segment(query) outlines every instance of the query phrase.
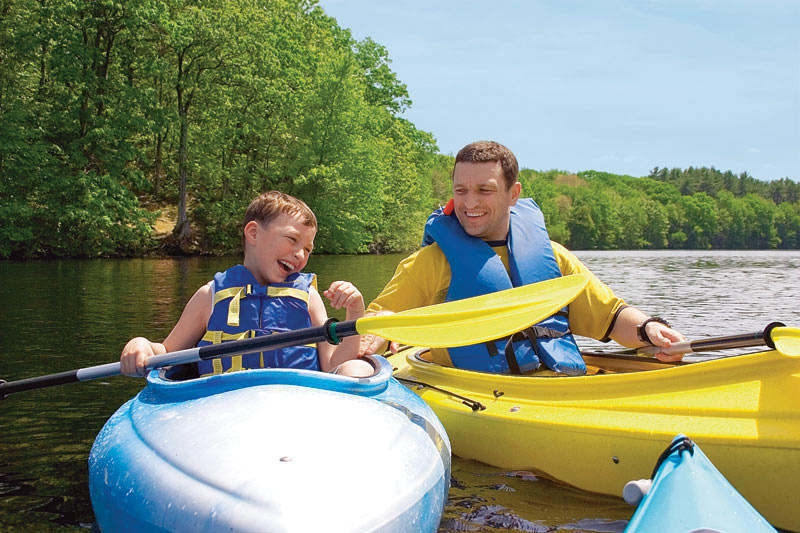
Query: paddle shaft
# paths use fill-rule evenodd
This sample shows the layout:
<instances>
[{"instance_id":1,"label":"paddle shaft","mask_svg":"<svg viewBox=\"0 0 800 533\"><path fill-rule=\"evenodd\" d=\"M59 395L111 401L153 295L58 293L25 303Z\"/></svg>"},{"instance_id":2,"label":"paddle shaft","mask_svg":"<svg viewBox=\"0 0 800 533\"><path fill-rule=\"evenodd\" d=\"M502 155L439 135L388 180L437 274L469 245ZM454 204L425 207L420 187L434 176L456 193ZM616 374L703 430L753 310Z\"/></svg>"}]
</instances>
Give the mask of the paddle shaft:
<instances>
[{"instance_id":1,"label":"paddle shaft","mask_svg":"<svg viewBox=\"0 0 800 533\"><path fill-rule=\"evenodd\" d=\"M771 330L784 325L779 322L772 322L762 331L750 333L716 337L711 337L704 339L674 343L669 347L663 347L651 346L614 352L621 355L652 355L660 352L668 354L680 354L759 346L767 345L774 348L770 335Z\"/></svg>"},{"instance_id":2,"label":"paddle shaft","mask_svg":"<svg viewBox=\"0 0 800 533\"><path fill-rule=\"evenodd\" d=\"M262 336L193 348L153 356L147 359L146 369L150 370L164 366L183 364L229 356L246 354L323 341L338 345L338 339L357 334L356 321L337 322L330 321L324 325ZM0 398L16 392L114 376L121 373L120 363L116 362L19 380L0 383Z\"/></svg>"},{"instance_id":3,"label":"paddle shaft","mask_svg":"<svg viewBox=\"0 0 800 533\"><path fill-rule=\"evenodd\" d=\"M761 346L765 344L763 332L755 332L753 333L729 336L725 337L711 338L693 341L687 341L675 343L668 347L662 347L650 346L634 350L636 354L652 355L659 352L670 354L699 352L748 347Z\"/></svg>"}]
</instances>

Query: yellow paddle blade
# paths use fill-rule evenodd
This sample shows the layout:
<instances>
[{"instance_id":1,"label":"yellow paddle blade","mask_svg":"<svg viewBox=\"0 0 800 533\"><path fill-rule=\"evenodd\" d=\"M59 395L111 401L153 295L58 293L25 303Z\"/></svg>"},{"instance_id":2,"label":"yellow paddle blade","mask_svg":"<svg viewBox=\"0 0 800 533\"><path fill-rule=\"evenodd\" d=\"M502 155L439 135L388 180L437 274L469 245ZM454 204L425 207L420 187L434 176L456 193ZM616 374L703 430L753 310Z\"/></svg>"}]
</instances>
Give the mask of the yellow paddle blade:
<instances>
[{"instance_id":1,"label":"yellow paddle blade","mask_svg":"<svg viewBox=\"0 0 800 533\"><path fill-rule=\"evenodd\" d=\"M362 318L357 321L356 328L360 334L374 334L390 340L405 344L432 347L449 347L473 344L507 336L538 322L560 310L574 299L586 285L588 278L583 274L576 274L480 296L408 310L396 314Z\"/></svg>"},{"instance_id":2,"label":"yellow paddle blade","mask_svg":"<svg viewBox=\"0 0 800 533\"><path fill-rule=\"evenodd\" d=\"M786 327L776 327L770 331L770 336L777 350L784 355L795 357L800 356L800 328Z\"/></svg>"}]
</instances>

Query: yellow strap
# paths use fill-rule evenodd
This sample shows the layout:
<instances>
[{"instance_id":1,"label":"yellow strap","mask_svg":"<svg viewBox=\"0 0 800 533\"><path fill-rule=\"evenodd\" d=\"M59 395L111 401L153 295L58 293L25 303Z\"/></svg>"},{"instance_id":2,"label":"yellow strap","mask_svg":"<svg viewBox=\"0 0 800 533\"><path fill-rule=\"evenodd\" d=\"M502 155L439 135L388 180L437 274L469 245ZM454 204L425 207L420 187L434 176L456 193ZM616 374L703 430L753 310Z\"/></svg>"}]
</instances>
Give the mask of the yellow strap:
<instances>
[{"instance_id":1,"label":"yellow strap","mask_svg":"<svg viewBox=\"0 0 800 533\"><path fill-rule=\"evenodd\" d=\"M233 287L216 292L214 296L214 305L223 300L231 297L231 300L228 310L227 324L231 326L239 326L240 303L240 299L251 292L251 286L249 285L245 287Z\"/></svg>"},{"instance_id":2,"label":"yellow strap","mask_svg":"<svg viewBox=\"0 0 800 533\"><path fill-rule=\"evenodd\" d=\"M305 291L289 287L277 287L269 286L267 294L270 297L291 297L302 301L308 304L309 294Z\"/></svg>"},{"instance_id":3,"label":"yellow strap","mask_svg":"<svg viewBox=\"0 0 800 533\"><path fill-rule=\"evenodd\" d=\"M244 332L231 334L217 330L212 331L207 331L202 338L202 340L210 342L214 344L218 344L223 341L238 340L254 336L252 335L252 329Z\"/></svg>"},{"instance_id":4,"label":"yellow strap","mask_svg":"<svg viewBox=\"0 0 800 533\"><path fill-rule=\"evenodd\" d=\"M214 306L220 301L224 299L238 296L246 287L231 287L226 289L215 292L214 297Z\"/></svg>"},{"instance_id":5,"label":"yellow strap","mask_svg":"<svg viewBox=\"0 0 800 533\"><path fill-rule=\"evenodd\" d=\"M202 338L202 340L210 342L214 344L218 344L224 341L237 340L255 336L255 332L251 330L239 333L231 334L217 330L212 331L207 331ZM243 370L242 361L242 355L231 356L231 367L228 372ZM216 358L212 360L213 374L219 374L223 373L223 368L221 358ZM263 367L263 354L261 357L261 367Z\"/></svg>"},{"instance_id":6,"label":"yellow strap","mask_svg":"<svg viewBox=\"0 0 800 533\"><path fill-rule=\"evenodd\" d=\"M242 355L231 356L231 366L228 372L234 372L243 370L242 361Z\"/></svg>"},{"instance_id":7,"label":"yellow strap","mask_svg":"<svg viewBox=\"0 0 800 533\"><path fill-rule=\"evenodd\" d=\"M244 287L232 287L218 291L214 295L214 305L225 299L231 298L228 309L227 324L231 326L238 326L240 323L239 319L240 315L240 300L244 297L252 293L252 285L248 285ZM302 301L308 305L309 296L308 292L302 290L289 287L275 287L269 286L267 289L267 296L272 297L291 297ZM316 286L316 277L312 285Z\"/></svg>"}]
</instances>

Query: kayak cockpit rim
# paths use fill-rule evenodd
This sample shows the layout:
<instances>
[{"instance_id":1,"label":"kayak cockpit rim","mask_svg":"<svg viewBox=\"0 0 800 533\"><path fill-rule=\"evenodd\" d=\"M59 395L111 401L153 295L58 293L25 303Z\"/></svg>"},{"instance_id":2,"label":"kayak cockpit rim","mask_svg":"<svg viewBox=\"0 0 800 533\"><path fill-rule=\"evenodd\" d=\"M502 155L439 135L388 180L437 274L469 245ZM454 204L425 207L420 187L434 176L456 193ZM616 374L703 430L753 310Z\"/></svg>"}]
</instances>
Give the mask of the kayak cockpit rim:
<instances>
[{"instance_id":1,"label":"kayak cockpit rim","mask_svg":"<svg viewBox=\"0 0 800 533\"><path fill-rule=\"evenodd\" d=\"M175 374L183 371L170 368L153 369L147 376L147 389L152 394L179 400L207 394L260 385L274 385L283 384L310 387L365 396L372 396L385 391L392 376L392 368L389 362L381 356L368 355L362 358L373 366L374 372L372 376L356 378L312 370L282 368L264 369L253 369L181 380L172 379Z\"/></svg>"},{"instance_id":2,"label":"kayak cockpit rim","mask_svg":"<svg viewBox=\"0 0 800 533\"><path fill-rule=\"evenodd\" d=\"M589 370L586 375L574 376L556 373L545 369L541 369L519 375L509 374L499 374L499 375L526 378L548 379L553 378L578 378L658 370L700 364L714 359L702 360L688 360L668 362L660 361L653 357L630 355L624 355L612 352L582 350L582 354ZM431 368L454 369L431 360L426 355L430 353L430 348L415 348L412 353L406 354L409 364ZM457 369L458 371L476 375L498 375L489 372L467 369ZM772 350L758 350L753 352L720 357L722 359L756 354ZM414 347L405 347L400 351L405 351Z\"/></svg>"}]
</instances>

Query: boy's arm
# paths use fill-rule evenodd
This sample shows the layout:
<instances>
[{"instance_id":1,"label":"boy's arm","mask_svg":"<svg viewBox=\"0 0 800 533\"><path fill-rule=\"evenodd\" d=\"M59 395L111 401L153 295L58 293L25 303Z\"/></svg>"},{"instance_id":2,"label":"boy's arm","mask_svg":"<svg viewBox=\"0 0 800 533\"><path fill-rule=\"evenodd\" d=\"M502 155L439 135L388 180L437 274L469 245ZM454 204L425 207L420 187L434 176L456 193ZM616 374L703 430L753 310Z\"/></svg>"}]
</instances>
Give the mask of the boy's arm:
<instances>
[{"instance_id":1,"label":"boy's arm","mask_svg":"<svg viewBox=\"0 0 800 533\"><path fill-rule=\"evenodd\" d=\"M122 373L131 376L143 376L145 371L145 362L150 356L193 347L197 344L205 332L212 306L212 289L210 284L206 284L196 291L185 307L178 321L163 343L154 343L143 337L137 337L128 342L123 349L120 359Z\"/></svg>"},{"instance_id":2,"label":"boy's arm","mask_svg":"<svg viewBox=\"0 0 800 533\"><path fill-rule=\"evenodd\" d=\"M205 334L213 305L213 282L209 282L198 289L186 305L178 321L163 343L168 352L194 347Z\"/></svg>"},{"instance_id":3,"label":"boy's arm","mask_svg":"<svg viewBox=\"0 0 800 533\"><path fill-rule=\"evenodd\" d=\"M312 326L316 327L324 324L328 319L325 307L321 297L317 290L312 286L309 290L309 299L308 308ZM333 367L331 365L331 358L335 347L327 342L318 342L317 345L318 356L321 370L328 373Z\"/></svg>"}]
</instances>

